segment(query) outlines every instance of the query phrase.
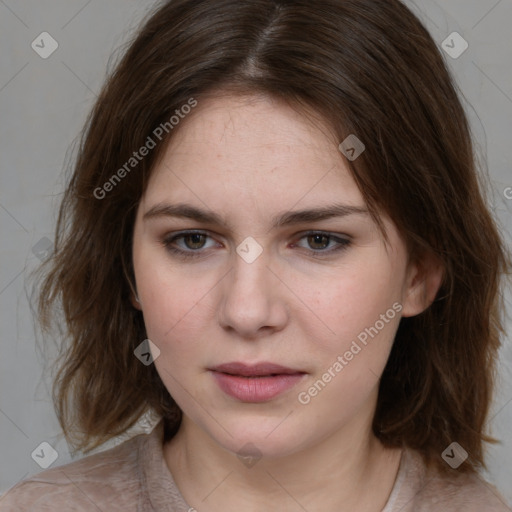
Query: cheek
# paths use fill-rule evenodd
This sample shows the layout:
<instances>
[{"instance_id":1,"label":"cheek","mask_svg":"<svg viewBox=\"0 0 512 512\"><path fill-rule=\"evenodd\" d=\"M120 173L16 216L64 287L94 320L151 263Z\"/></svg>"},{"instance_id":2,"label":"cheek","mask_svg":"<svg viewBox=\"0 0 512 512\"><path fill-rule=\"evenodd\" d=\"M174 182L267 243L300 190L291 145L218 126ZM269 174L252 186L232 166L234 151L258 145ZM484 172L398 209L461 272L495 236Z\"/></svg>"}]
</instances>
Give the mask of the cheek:
<instances>
[{"instance_id":1,"label":"cheek","mask_svg":"<svg viewBox=\"0 0 512 512\"><path fill-rule=\"evenodd\" d=\"M200 282L191 280L189 276L170 271L168 262L161 262L162 258L152 258L148 250L148 258L143 252L138 259L134 255L134 265L138 291L141 298L144 320L148 337L162 349L161 345L166 343L168 338L172 337L177 330L186 326L195 315L194 306L198 304L204 292Z\"/></svg>"},{"instance_id":2,"label":"cheek","mask_svg":"<svg viewBox=\"0 0 512 512\"><path fill-rule=\"evenodd\" d=\"M310 351L310 360L315 361L315 373L307 386L301 388L298 398L299 403L304 404L314 401L321 417L325 414L332 414L333 404L338 404L339 415L333 415L333 421L340 421L340 417L347 419L374 392L388 359L399 323L401 307L399 300L398 286L374 272L366 272L340 281L330 286L316 298L323 322L328 326L329 330L319 321L315 320L316 331L309 330L308 336L314 341L314 346L308 347ZM302 325L305 332L308 328L305 318Z\"/></svg>"},{"instance_id":3,"label":"cheek","mask_svg":"<svg viewBox=\"0 0 512 512\"><path fill-rule=\"evenodd\" d=\"M344 349L361 334L364 340L364 333L378 322L377 327L383 338L391 336L398 322L398 305L393 310L393 304L400 302L400 283L396 280L397 275L388 261L376 258L373 265L367 265L363 262L356 267L352 267L348 273L340 272L328 279L321 279L322 285L302 289L304 301L310 308L308 319L303 321L304 328L316 332L317 345L329 351L333 349Z\"/></svg>"}]
</instances>

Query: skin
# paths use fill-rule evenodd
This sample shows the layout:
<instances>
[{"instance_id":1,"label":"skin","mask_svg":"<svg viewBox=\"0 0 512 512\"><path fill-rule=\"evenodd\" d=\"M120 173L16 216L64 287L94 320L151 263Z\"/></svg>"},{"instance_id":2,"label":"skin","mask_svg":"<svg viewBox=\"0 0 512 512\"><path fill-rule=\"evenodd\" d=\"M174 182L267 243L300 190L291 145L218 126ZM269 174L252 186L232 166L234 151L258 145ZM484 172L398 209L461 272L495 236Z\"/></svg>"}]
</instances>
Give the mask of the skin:
<instances>
[{"instance_id":1,"label":"skin","mask_svg":"<svg viewBox=\"0 0 512 512\"><path fill-rule=\"evenodd\" d=\"M223 96L204 98L181 125L155 167L137 212L133 242L133 261L139 302L132 298L133 306L142 309L148 337L161 351L154 364L165 385L184 413L179 433L163 447L166 463L186 501L199 511L272 510L307 511L381 511L390 495L400 462L401 450L384 448L371 431L379 383L401 316L417 315L431 303L440 284L441 270L429 261L409 262L405 244L391 220L383 215L389 246L367 213L272 228L271 218L282 213L340 203L365 208L363 198L351 176L337 141L320 118L315 122L283 103L263 96ZM266 361L307 372L300 383L280 396L263 403L241 402L223 393L208 368L235 360L251 364ZM378 320L396 302L403 308L306 406L298 402L298 394L310 388L347 351L359 334ZM211 224L183 218L161 216L142 218L156 204L179 202L214 211L225 219L228 225ZM177 257L162 242L178 232L193 229L203 231L208 237L177 239L170 245L201 254L198 258ZM248 264L235 250L250 235L264 250L254 262ZM250 442L262 457L249 468L236 454ZM350 244L338 252L327 252L338 245L335 238L350 239ZM321 231L332 238L308 238L307 231Z\"/></svg>"}]
</instances>

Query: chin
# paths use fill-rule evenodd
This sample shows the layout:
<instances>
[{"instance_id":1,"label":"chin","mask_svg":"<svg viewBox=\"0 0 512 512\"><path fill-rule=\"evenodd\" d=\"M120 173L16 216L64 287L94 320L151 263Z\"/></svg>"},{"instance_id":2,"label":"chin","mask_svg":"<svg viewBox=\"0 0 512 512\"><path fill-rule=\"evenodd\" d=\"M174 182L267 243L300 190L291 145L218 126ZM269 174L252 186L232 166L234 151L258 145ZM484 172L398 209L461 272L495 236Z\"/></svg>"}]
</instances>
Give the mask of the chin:
<instances>
[{"instance_id":1,"label":"chin","mask_svg":"<svg viewBox=\"0 0 512 512\"><path fill-rule=\"evenodd\" d=\"M232 422L222 424L229 433L217 425L207 432L214 441L225 449L239 456L249 456L271 458L277 458L289 456L303 449L307 442L303 434L308 430L301 426L285 425L289 419L282 422L266 418L259 421L252 418L242 422L239 417Z\"/></svg>"}]
</instances>

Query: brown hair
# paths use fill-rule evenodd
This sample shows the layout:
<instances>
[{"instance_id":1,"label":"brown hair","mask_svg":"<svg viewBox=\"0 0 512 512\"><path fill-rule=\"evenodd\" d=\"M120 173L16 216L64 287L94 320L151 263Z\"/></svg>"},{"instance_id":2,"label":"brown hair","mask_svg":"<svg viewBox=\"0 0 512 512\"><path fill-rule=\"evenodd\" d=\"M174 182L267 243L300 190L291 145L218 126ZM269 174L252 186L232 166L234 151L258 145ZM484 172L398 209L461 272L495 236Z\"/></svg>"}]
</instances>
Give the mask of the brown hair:
<instances>
[{"instance_id":1,"label":"brown hair","mask_svg":"<svg viewBox=\"0 0 512 512\"><path fill-rule=\"evenodd\" d=\"M483 441L489 441L484 428L492 395L494 366L502 330L500 276L508 271L510 261L497 228L485 204L477 173L468 123L450 75L434 41L416 17L397 0L176 0L160 4L143 25L108 79L85 126L75 166L61 205L55 237L55 250L42 284L38 305L42 326L49 331L54 308L61 304L70 342L62 347L53 393L57 414L67 440L85 453L132 427L146 410L164 417L167 439L179 428L181 412L160 379L154 365L144 366L134 355L134 350L146 337L142 314L129 303L134 278L131 260L131 243L136 209L151 171L168 141L180 126L170 128L161 142L103 194L104 186L147 140L184 105L214 90L262 93L314 111L329 123L340 142L352 133L365 143L366 151L349 166L375 220L381 226L379 211L386 212L398 227L413 258L431 252L443 263L444 279L435 301L423 314L401 320L392 352L382 377L373 428L375 435L387 446L405 446L418 450L429 465L446 468L439 455L455 440L470 454L458 471L473 471L483 463Z\"/></svg>"}]
</instances>

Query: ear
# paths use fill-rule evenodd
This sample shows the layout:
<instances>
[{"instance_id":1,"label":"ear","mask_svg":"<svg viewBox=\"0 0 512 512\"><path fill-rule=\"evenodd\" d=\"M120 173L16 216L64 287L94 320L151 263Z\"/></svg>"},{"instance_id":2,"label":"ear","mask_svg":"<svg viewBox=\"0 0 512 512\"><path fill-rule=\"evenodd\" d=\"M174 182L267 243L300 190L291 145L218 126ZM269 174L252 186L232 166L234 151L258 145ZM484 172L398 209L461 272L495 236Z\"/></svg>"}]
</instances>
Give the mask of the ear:
<instances>
[{"instance_id":1,"label":"ear","mask_svg":"<svg viewBox=\"0 0 512 512\"><path fill-rule=\"evenodd\" d=\"M132 291L130 294L130 301L131 303L135 309L142 310L142 308L136 292Z\"/></svg>"},{"instance_id":2,"label":"ear","mask_svg":"<svg viewBox=\"0 0 512 512\"><path fill-rule=\"evenodd\" d=\"M441 285L444 273L444 268L442 262L432 253L426 253L418 260L409 262L406 278L403 291L403 305L402 316L405 317L415 316L423 312L432 304Z\"/></svg>"},{"instance_id":3,"label":"ear","mask_svg":"<svg viewBox=\"0 0 512 512\"><path fill-rule=\"evenodd\" d=\"M136 287L132 284L130 279L128 279L128 282L131 290L130 297L130 301L132 305L135 309L142 310L141 304L137 294Z\"/></svg>"},{"instance_id":4,"label":"ear","mask_svg":"<svg viewBox=\"0 0 512 512\"><path fill-rule=\"evenodd\" d=\"M130 301L135 309L142 311L142 307L141 307L139 299L137 295L137 293L132 290L132 291L130 294Z\"/></svg>"}]
</instances>

